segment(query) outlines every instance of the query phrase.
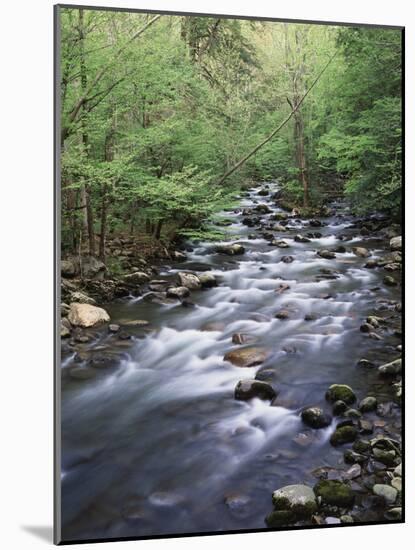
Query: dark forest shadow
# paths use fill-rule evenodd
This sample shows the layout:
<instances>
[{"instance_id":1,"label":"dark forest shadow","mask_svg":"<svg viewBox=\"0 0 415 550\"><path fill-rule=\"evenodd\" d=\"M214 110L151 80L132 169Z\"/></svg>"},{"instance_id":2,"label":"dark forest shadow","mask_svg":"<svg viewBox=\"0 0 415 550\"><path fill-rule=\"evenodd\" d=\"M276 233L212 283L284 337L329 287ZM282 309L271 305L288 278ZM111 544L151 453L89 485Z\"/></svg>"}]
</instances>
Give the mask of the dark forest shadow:
<instances>
[{"instance_id":1,"label":"dark forest shadow","mask_svg":"<svg viewBox=\"0 0 415 550\"><path fill-rule=\"evenodd\" d=\"M28 526L24 525L26 526L21 526L22 529L27 532L46 542L53 544L53 526Z\"/></svg>"}]
</instances>

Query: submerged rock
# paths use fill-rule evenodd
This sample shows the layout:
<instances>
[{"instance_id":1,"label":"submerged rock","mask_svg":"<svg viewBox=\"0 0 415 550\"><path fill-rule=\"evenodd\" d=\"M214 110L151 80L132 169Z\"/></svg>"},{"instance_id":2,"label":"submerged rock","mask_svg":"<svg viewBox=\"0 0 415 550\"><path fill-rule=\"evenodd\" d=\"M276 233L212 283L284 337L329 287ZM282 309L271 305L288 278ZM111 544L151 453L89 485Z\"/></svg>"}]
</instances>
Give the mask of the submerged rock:
<instances>
[{"instance_id":1,"label":"submerged rock","mask_svg":"<svg viewBox=\"0 0 415 550\"><path fill-rule=\"evenodd\" d=\"M70 303L70 310L68 315L68 319L73 326L80 326L85 328L95 326L107 322L109 322L110 318L107 312L102 308L87 304L75 303Z\"/></svg>"},{"instance_id":2,"label":"submerged rock","mask_svg":"<svg viewBox=\"0 0 415 550\"><path fill-rule=\"evenodd\" d=\"M329 387L326 393L326 398L328 401L333 403L337 401L343 401L347 404L351 404L356 401L356 397L351 387L347 385L341 384L334 384Z\"/></svg>"},{"instance_id":3,"label":"submerged rock","mask_svg":"<svg viewBox=\"0 0 415 550\"><path fill-rule=\"evenodd\" d=\"M339 506L343 508L348 508L352 506L354 502L354 494L348 485L337 480L321 480L314 487L314 493L320 498L323 505L335 506Z\"/></svg>"},{"instance_id":4,"label":"submerged rock","mask_svg":"<svg viewBox=\"0 0 415 550\"><path fill-rule=\"evenodd\" d=\"M224 361L228 361L234 365L240 367L251 367L259 365L265 361L269 354L265 349L256 347L249 347L228 351L224 357Z\"/></svg>"},{"instance_id":5,"label":"submerged rock","mask_svg":"<svg viewBox=\"0 0 415 550\"><path fill-rule=\"evenodd\" d=\"M266 400L272 400L277 394L273 387L269 384L265 382L257 380L240 380L235 388L235 399L240 400L248 400L254 397Z\"/></svg>"},{"instance_id":6,"label":"submerged rock","mask_svg":"<svg viewBox=\"0 0 415 550\"><path fill-rule=\"evenodd\" d=\"M332 420L331 416L325 413L321 408L317 407L310 407L305 409L301 413L301 417L303 422L308 426L317 429L324 428L330 425Z\"/></svg>"}]
</instances>

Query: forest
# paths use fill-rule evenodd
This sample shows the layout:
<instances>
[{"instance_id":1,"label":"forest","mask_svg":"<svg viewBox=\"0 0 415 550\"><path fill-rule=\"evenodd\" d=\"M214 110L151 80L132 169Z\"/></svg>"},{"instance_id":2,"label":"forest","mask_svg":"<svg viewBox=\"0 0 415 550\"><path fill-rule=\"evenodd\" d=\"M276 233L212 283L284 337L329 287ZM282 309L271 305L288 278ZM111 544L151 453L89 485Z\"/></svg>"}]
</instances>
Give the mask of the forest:
<instances>
[{"instance_id":1,"label":"forest","mask_svg":"<svg viewBox=\"0 0 415 550\"><path fill-rule=\"evenodd\" d=\"M135 235L148 244L159 241L169 243L185 238L221 239L221 231L211 229L208 222L219 211L233 204L236 194L254 181L278 180L284 201L289 206L312 212L337 195L346 197L356 213L385 212L396 221L400 215L401 175L401 34L393 29L296 24L245 20L130 13L62 8L61 13L61 137L62 247L64 255L85 252L106 261L106 239L119 235Z\"/></svg>"}]
</instances>

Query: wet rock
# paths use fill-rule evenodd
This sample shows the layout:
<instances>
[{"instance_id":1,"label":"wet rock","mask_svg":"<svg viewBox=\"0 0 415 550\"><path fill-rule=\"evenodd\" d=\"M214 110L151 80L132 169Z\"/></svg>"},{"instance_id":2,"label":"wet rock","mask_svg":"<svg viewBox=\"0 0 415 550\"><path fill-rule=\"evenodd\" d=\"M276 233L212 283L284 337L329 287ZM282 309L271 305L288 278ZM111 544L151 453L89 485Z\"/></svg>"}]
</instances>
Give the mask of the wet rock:
<instances>
[{"instance_id":1,"label":"wet rock","mask_svg":"<svg viewBox=\"0 0 415 550\"><path fill-rule=\"evenodd\" d=\"M279 248L289 248L290 245L285 241L283 240L275 239L270 242L270 245L275 246Z\"/></svg>"},{"instance_id":2,"label":"wet rock","mask_svg":"<svg viewBox=\"0 0 415 550\"><path fill-rule=\"evenodd\" d=\"M396 477L391 479L391 486L395 488L398 492L399 494L402 490L402 481L401 477Z\"/></svg>"},{"instance_id":3,"label":"wet rock","mask_svg":"<svg viewBox=\"0 0 415 550\"><path fill-rule=\"evenodd\" d=\"M364 358L363 358L358 361L357 366L365 368L374 368L375 366L375 364L371 361L368 360Z\"/></svg>"},{"instance_id":4,"label":"wet rock","mask_svg":"<svg viewBox=\"0 0 415 550\"><path fill-rule=\"evenodd\" d=\"M301 415L302 421L308 426L317 429L324 428L330 425L332 420L331 416L325 413L321 408L317 407L309 407L302 410Z\"/></svg>"},{"instance_id":5,"label":"wet rock","mask_svg":"<svg viewBox=\"0 0 415 550\"><path fill-rule=\"evenodd\" d=\"M168 289L167 288L166 296L169 298L174 298L180 300L184 299L185 297L189 296L190 292L188 288L185 286L181 286L177 287L172 287Z\"/></svg>"},{"instance_id":6,"label":"wet rock","mask_svg":"<svg viewBox=\"0 0 415 550\"><path fill-rule=\"evenodd\" d=\"M268 382L274 380L277 376L277 374L275 370L271 369L265 369L258 371L255 377L256 380Z\"/></svg>"},{"instance_id":7,"label":"wet rock","mask_svg":"<svg viewBox=\"0 0 415 550\"><path fill-rule=\"evenodd\" d=\"M284 225L278 224L276 225L274 225L272 229L277 232L286 232L287 230L287 229Z\"/></svg>"},{"instance_id":8,"label":"wet rock","mask_svg":"<svg viewBox=\"0 0 415 550\"><path fill-rule=\"evenodd\" d=\"M347 410L348 406L345 402L341 400L338 400L333 403L333 408L332 408L334 416L339 416L341 415Z\"/></svg>"},{"instance_id":9,"label":"wet rock","mask_svg":"<svg viewBox=\"0 0 415 550\"><path fill-rule=\"evenodd\" d=\"M339 517L341 518L340 519L341 523L346 524L350 524L354 523L354 520L352 516L348 515L343 515Z\"/></svg>"},{"instance_id":10,"label":"wet rock","mask_svg":"<svg viewBox=\"0 0 415 550\"><path fill-rule=\"evenodd\" d=\"M373 455L376 459L377 460L383 464L390 467L395 465L396 457L396 452L393 450L386 450L375 447L372 451Z\"/></svg>"},{"instance_id":11,"label":"wet rock","mask_svg":"<svg viewBox=\"0 0 415 550\"><path fill-rule=\"evenodd\" d=\"M269 353L265 349L256 347L249 347L228 351L224 357L224 361L228 361L234 365L240 367L251 367L259 365L265 361Z\"/></svg>"},{"instance_id":12,"label":"wet rock","mask_svg":"<svg viewBox=\"0 0 415 550\"><path fill-rule=\"evenodd\" d=\"M292 256L286 255L288 256L282 256L280 260L281 262L286 263L288 264L293 262L294 261L294 257Z\"/></svg>"},{"instance_id":13,"label":"wet rock","mask_svg":"<svg viewBox=\"0 0 415 550\"><path fill-rule=\"evenodd\" d=\"M394 376L402 373L402 359L400 358L389 363L382 365L378 367L378 370L381 375L392 376Z\"/></svg>"},{"instance_id":14,"label":"wet rock","mask_svg":"<svg viewBox=\"0 0 415 550\"><path fill-rule=\"evenodd\" d=\"M377 267L378 267L378 261L375 259L371 259L367 261L367 262L364 266L364 267L369 269L373 269Z\"/></svg>"},{"instance_id":15,"label":"wet rock","mask_svg":"<svg viewBox=\"0 0 415 550\"><path fill-rule=\"evenodd\" d=\"M187 255L182 252L178 251L173 251L172 256L173 259L178 262L185 261L187 257L185 256Z\"/></svg>"},{"instance_id":16,"label":"wet rock","mask_svg":"<svg viewBox=\"0 0 415 550\"><path fill-rule=\"evenodd\" d=\"M256 341L256 337L252 335L241 333L234 333L232 336L232 343L240 345L250 343Z\"/></svg>"},{"instance_id":17,"label":"wet rock","mask_svg":"<svg viewBox=\"0 0 415 550\"><path fill-rule=\"evenodd\" d=\"M366 435L373 433L373 425L370 421L362 419L361 418L358 422L358 425L360 433Z\"/></svg>"},{"instance_id":18,"label":"wet rock","mask_svg":"<svg viewBox=\"0 0 415 550\"><path fill-rule=\"evenodd\" d=\"M358 432L355 426L343 426L336 429L333 433L330 438L330 443L334 446L339 446L347 443L351 443L357 438Z\"/></svg>"},{"instance_id":19,"label":"wet rock","mask_svg":"<svg viewBox=\"0 0 415 550\"><path fill-rule=\"evenodd\" d=\"M312 241L307 237L297 234L298 235L295 235L294 240L295 242L304 243L308 243Z\"/></svg>"},{"instance_id":20,"label":"wet rock","mask_svg":"<svg viewBox=\"0 0 415 550\"><path fill-rule=\"evenodd\" d=\"M296 517L294 513L288 510L277 510L269 514L265 519L266 525L270 528L277 528L282 526L291 524L296 522Z\"/></svg>"},{"instance_id":21,"label":"wet rock","mask_svg":"<svg viewBox=\"0 0 415 550\"><path fill-rule=\"evenodd\" d=\"M70 336L71 335L71 331L70 330L63 321L64 320L61 320L60 325L60 337L62 338L66 338Z\"/></svg>"},{"instance_id":22,"label":"wet rock","mask_svg":"<svg viewBox=\"0 0 415 550\"><path fill-rule=\"evenodd\" d=\"M71 293L70 297L70 301L73 302L88 304L92 305L96 305L96 301L92 298L86 294L80 291L76 291Z\"/></svg>"},{"instance_id":23,"label":"wet rock","mask_svg":"<svg viewBox=\"0 0 415 550\"><path fill-rule=\"evenodd\" d=\"M266 204L259 204L254 207L254 210L260 213L264 214L271 213L272 211L270 207Z\"/></svg>"},{"instance_id":24,"label":"wet rock","mask_svg":"<svg viewBox=\"0 0 415 550\"><path fill-rule=\"evenodd\" d=\"M149 275L143 272L137 271L132 273L124 275L123 279L126 283L136 285L140 285L148 282L150 279Z\"/></svg>"},{"instance_id":25,"label":"wet rock","mask_svg":"<svg viewBox=\"0 0 415 550\"><path fill-rule=\"evenodd\" d=\"M179 272L177 275L181 287L185 287L190 290L197 290L201 288L201 283L198 277L194 274L186 272Z\"/></svg>"},{"instance_id":26,"label":"wet rock","mask_svg":"<svg viewBox=\"0 0 415 550\"><path fill-rule=\"evenodd\" d=\"M402 475L402 464L400 463L394 470L393 472L395 476L397 476L401 477Z\"/></svg>"},{"instance_id":27,"label":"wet rock","mask_svg":"<svg viewBox=\"0 0 415 550\"><path fill-rule=\"evenodd\" d=\"M351 489L346 484L336 480L321 480L314 487L314 493L320 498L323 505L334 506L338 506L344 508L350 508L354 502L354 495Z\"/></svg>"},{"instance_id":28,"label":"wet rock","mask_svg":"<svg viewBox=\"0 0 415 550\"><path fill-rule=\"evenodd\" d=\"M334 384L329 387L326 393L326 399L330 402L334 403L336 401L340 400L345 402L345 403L350 405L356 401L356 397L351 387L343 384Z\"/></svg>"},{"instance_id":29,"label":"wet rock","mask_svg":"<svg viewBox=\"0 0 415 550\"><path fill-rule=\"evenodd\" d=\"M283 310L285 309L281 310L275 314L275 318L282 320L285 320L289 318L290 314L291 313L287 310Z\"/></svg>"},{"instance_id":30,"label":"wet rock","mask_svg":"<svg viewBox=\"0 0 415 550\"><path fill-rule=\"evenodd\" d=\"M222 254L231 255L229 256L237 255L241 255L245 253L245 249L242 245L235 243L236 244L224 245L218 246L216 249L217 252Z\"/></svg>"},{"instance_id":31,"label":"wet rock","mask_svg":"<svg viewBox=\"0 0 415 550\"><path fill-rule=\"evenodd\" d=\"M359 463L356 463L344 473L344 479L350 480L355 479L361 475L362 471L362 469Z\"/></svg>"},{"instance_id":32,"label":"wet rock","mask_svg":"<svg viewBox=\"0 0 415 550\"><path fill-rule=\"evenodd\" d=\"M120 325L116 324L110 324L108 328L110 333L117 333L120 329Z\"/></svg>"},{"instance_id":33,"label":"wet rock","mask_svg":"<svg viewBox=\"0 0 415 550\"><path fill-rule=\"evenodd\" d=\"M352 249L355 255L362 258L366 258L370 256L371 254L366 248L362 247L356 247Z\"/></svg>"},{"instance_id":34,"label":"wet rock","mask_svg":"<svg viewBox=\"0 0 415 550\"><path fill-rule=\"evenodd\" d=\"M372 411L376 410L377 406L377 399L372 396L368 396L366 397L360 401L359 406L359 410L363 413L371 412Z\"/></svg>"},{"instance_id":35,"label":"wet rock","mask_svg":"<svg viewBox=\"0 0 415 550\"><path fill-rule=\"evenodd\" d=\"M242 380L237 383L235 390L235 399L240 400L248 400L257 397L264 400L271 400L278 395L271 385L265 382L257 380Z\"/></svg>"},{"instance_id":36,"label":"wet rock","mask_svg":"<svg viewBox=\"0 0 415 550\"><path fill-rule=\"evenodd\" d=\"M395 488L385 484L375 484L373 487L373 492L374 494L383 498L386 504L390 505L395 503L398 493L398 492Z\"/></svg>"},{"instance_id":37,"label":"wet rock","mask_svg":"<svg viewBox=\"0 0 415 550\"><path fill-rule=\"evenodd\" d=\"M392 238L390 241L390 247L392 251L398 251L402 250L402 237L400 236L399 236Z\"/></svg>"},{"instance_id":38,"label":"wet rock","mask_svg":"<svg viewBox=\"0 0 415 550\"><path fill-rule=\"evenodd\" d=\"M387 271L392 272L397 271L401 269L401 265L397 263L389 263L391 264L386 264L384 267L385 271Z\"/></svg>"},{"instance_id":39,"label":"wet rock","mask_svg":"<svg viewBox=\"0 0 415 550\"><path fill-rule=\"evenodd\" d=\"M321 221L316 219L312 219L309 221L309 225L313 227L321 227L323 225Z\"/></svg>"},{"instance_id":40,"label":"wet rock","mask_svg":"<svg viewBox=\"0 0 415 550\"><path fill-rule=\"evenodd\" d=\"M166 291L167 287L170 285L169 281L163 280L151 280L148 286L149 290L157 292L161 292Z\"/></svg>"},{"instance_id":41,"label":"wet rock","mask_svg":"<svg viewBox=\"0 0 415 550\"><path fill-rule=\"evenodd\" d=\"M265 188L261 189L260 189L257 194L260 196L265 196L269 195L269 190Z\"/></svg>"},{"instance_id":42,"label":"wet rock","mask_svg":"<svg viewBox=\"0 0 415 550\"><path fill-rule=\"evenodd\" d=\"M317 317L316 315L312 313L309 313L305 315L304 320L307 321L313 321L317 319Z\"/></svg>"},{"instance_id":43,"label":"wet rock","mask_svg":"<svg viewBox=\"0 0 415 550\"><path fill-rule=\"evenodd\" d=\"M322 258L327 259L332 259L336 258L336 253L332 251L325 249L318 251L317 254L319 256Z\"/></svg>"},{"instance_id":44,"label":"wet rock","mask_svg":"<svg viewBox=\"0 0 415 550\"><path fill-rule=\"evenodd\" d=\"M362 413L356 409L350 408L344 413L344 417L347 418L355 419L359 419L362 417Z\"/></svg>"},{"instance_id":45,"label":"wet rock","mask_svg":"<svg viewBox=\"0 0 415 550\"><path fill-rule=\"evenodd\" d=\"M356 464L354 463L360 464L364 463L368 460L368 456L367 456L349 449L344 452L344 461L349 464Z\"/></svg>"},{"instance_id":46,"label":"wet rock","mask_svg":"<svg viewBox=\"0 0 415 550\"><path fill-rule=\"evenodd\" d=\"M402 520L402 508L400 507L395 507L386 511L384 515L386 520L394 521L398 521Z\"/></svg>"},{"instance_id":47,"label":"wet rock","mask_svg":"<svg viewBox=\"0 0 415 550\"><path fill-rule=\"evenodd\" d=\"M342 245L339 245L335 247L334 250L335 253L339 253L343 254L347 252L347 251L346 247Z\"/></svg>"},{"instance_id":48,"label":"wet rock","mask_svg":"<svg viewBox=\"0 0 415 550\"><path fill-rule=\"evenodd\" d=\"M384 277L383 282L386 286L397 286L398 282L391 276L388 275Z\"/></svg>"},{"instance_id":49,"label":"wet rock","mask_svg":"<svg viewBox=\"0 0 415 550\"><path fill-rule=\"evenodd\" d=\"M299 484L297 485L291 485L283 487L275 491L272 496L272 500L275 510L280 511L280 510L292 512L296 518L306 518L311 516L317 509L317 503L315 493L311 487Z\"/></svg>"},{"instance_id":50,"label":"wet rock","mask_svg":"<svg viewBox=\"0 0 415 550\"><path fill-rule=\"evenodd\" d=\"M374 327L371 324L367 323L363 323L360 327L360 332L365 333L370 333L374 331Z\"/></svg>"},{"instance_id":51,"label":"wet rock","mask_svg":"<svg viewBox=\"0 0 415 550\"><path fill-rule=\"evenodd\" d=\"M202 288L211 288L217 286L217 282L216 278L213 274L209 273L203 273L198 275L199 280L202 286Z\"/></svg>"},{"instance_id":52,"label":"wet rock","mask_svg":"<svg viewBox=\"0 0 415 550\"><path fill-rule=\"evenodd\" d=\"M371 449L371 445L369 441L363 439L359 439L354 442L352 447L355 452L360 453L369 453Z\"/></svg>"},{"instance_id":53,"label":"wet rock","mask_svg":"<svg viewBox=\"0 0 415 550\"><path fill-rule=\"evenodd\" d=\"M109 321L110 318L107 312L102 308L87 304L75 303L71 303L68 318L72 326L80 326L85 328L99 325Z\"/></svg>"}]
</instances>

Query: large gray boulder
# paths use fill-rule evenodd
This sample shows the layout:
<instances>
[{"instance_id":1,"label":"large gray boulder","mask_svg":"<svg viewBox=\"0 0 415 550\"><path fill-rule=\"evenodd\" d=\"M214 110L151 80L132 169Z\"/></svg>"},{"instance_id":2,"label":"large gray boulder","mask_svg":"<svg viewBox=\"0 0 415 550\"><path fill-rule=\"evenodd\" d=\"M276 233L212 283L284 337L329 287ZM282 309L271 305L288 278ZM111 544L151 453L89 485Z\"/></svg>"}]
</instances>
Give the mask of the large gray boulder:
<instances>
[{"instance_id":1,"label":"large gray boulder","mask_svg":"<svg viewBox=\"0 0 415 550\"><path fill-rule=\"evenodd\" d=\"M194 274L186 272L179 272L178 274L178 278L181 286L184 287L188 288L190 290L197 290L201 288L202 286L200 279Z\"/></svg>"},{"instance_id":2,"label":"large gray boulder","mask_svg":"<svg viewBox=\"0 0 415 550\"><path fill-rule=\"evenodd\" d=\"M68 315L68 319L72 326L78 326L86 328L109 322L110 318L107 312L102 308L88 304L76 303L70 303L70 310Z\"/></svg>"}]
</instances>

